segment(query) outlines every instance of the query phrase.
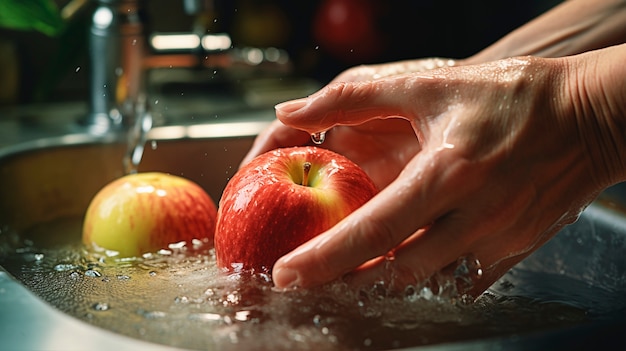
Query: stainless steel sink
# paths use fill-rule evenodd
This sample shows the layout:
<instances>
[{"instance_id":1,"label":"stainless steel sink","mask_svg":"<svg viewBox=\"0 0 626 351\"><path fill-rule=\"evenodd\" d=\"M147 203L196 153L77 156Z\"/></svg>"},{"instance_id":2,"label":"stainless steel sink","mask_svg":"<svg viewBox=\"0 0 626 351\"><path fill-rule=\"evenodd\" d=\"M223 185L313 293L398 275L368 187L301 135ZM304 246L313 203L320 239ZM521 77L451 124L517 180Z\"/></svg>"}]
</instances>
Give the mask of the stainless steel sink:
<instances>
[{"instance_id":1,"label":"stainless steel sink","mask_svg":"<svg viewBox=\"0 0 626 351\"><path fill-rule=\"evenodd\" d=\"M491 291L500 296L519 296L541 303L561 303L575 307L588 314L582 323L549 330L521 331L512 330L509 334L413 348L419 350L579 350L599 347L605 349L626 349L626 210L626 197L620 185L606 192L582 214L578 222L566 228L537 252L521 263L492 287ZM70 134L62 136L42 139L0 148L0 242L14 239L34 226L61 218L82 216L91 198L103 185L125 173L121 159L127 151L123 135L96 137L85 134ZM184 176L201 184L217 203L223 188L252 143L254 136L269 123L265 118L211 124L159 127L151 130L139 171L161 171ZM43 301L14 278L11 273L0 266L0 338L7 349L77 349L103 350L172 349L169 347L138 340L95 327L67 316Z\"/></svg>"}]
</instances>

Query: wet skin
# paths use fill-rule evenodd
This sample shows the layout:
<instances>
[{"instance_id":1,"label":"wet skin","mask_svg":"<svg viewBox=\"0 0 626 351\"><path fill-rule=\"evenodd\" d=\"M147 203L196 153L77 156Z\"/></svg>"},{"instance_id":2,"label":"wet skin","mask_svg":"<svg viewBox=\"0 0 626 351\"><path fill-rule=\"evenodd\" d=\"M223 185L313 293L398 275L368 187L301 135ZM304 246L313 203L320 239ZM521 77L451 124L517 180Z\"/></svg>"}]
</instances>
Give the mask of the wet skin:
<instances>
[{"instance_id":1,"label":"wet skin","mask_svg":"<svg viewBox=\"0 0 626 351\"><path fill-rule=\"evenodd\" d=\"M550 238L564 226L573 222L602 189L624 178L624 164L621 152L624 142L616 132L624 127L624 110L617 102L624 94L615 73L625 71L618 63L626 54L626 45L562 59L513 58L480 65L436 67L433 71L398 75L365 82L334 82L310 97L277 105L277 121L260 136L244 162L264 150L281 146L308 143L311 133L328 130L325 146L345 155L360 165L383 190L373 199L333 228L280 259L273 270L274 283L281 288L314 286L348 274L353 282L370 282L387 278L389 266L384 258L390 251L394 254L393 267L401 285L423 280L453 264L459 258L472 253L481 263L484 273L470 291L476 293L485 289L510 268ZM605 101L598 100L596 94L603 94ZM611 128L618 122L620 129Z\"/></svg>"}]
</instances>

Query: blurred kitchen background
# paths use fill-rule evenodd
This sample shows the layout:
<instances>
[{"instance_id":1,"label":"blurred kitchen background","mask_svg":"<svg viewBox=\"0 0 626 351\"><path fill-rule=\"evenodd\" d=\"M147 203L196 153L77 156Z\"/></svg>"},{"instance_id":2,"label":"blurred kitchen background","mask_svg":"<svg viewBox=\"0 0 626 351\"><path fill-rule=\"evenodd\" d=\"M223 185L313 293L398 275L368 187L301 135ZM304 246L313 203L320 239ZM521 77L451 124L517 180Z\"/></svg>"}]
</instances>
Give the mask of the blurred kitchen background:
<instances>
[{"instance_id":1,"label":"blurred kitchen background","mask_svg":"<svg viewBox=\"0 0 626 351\"><path fill-rule=\"evenodd\" d=\"M199 7L190 11L181 0L144 0L141 15L147 38L158 33L228 34L234 48L260 48L288 60L288 64L272 71L275 76L299 78L322 85L346 68L359 64L432 56L462 58L473 54L510 31L560 2L556 0L490 0L478 1L456 0L328 0L303 1L283 0L193 0ZM50 28L7 28L20 26L10 23L13 15L7 8L12 2L35 3L46 1L26 0L0 0L0 82L0 105L5 108L24 104L87 100L89 95L90 64L88 52L88 32L97 0L51 0L60 22L50 23ZM182 68L173 72L174 78L161 77L164 89L183 89L186 77L194 78L193 89L201 95L224 89L215 78L225 69L223 64L207 64L208 53L177 50L176 55L198 56L198 60L183 60ZM171 65L156 62L157 67L177 68ZM247 71L247 77L268 72ZM228 76L231 81L241 79L231 72ZM307 84L302 93L307 93L315 87ZM156 54L154 47L148 46L150 54Z\"/></svg>"}]
</instances>

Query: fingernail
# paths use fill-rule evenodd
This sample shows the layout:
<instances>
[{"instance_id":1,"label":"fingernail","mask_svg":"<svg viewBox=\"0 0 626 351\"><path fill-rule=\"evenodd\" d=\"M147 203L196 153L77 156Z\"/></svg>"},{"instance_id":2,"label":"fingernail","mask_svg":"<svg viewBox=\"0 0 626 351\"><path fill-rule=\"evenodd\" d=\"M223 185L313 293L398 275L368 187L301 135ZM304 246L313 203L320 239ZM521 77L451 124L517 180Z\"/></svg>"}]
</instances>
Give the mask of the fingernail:
<instances>
[{"instance_id":1,"label":"fingernail","mask_svg":"<svg viewBox=\"0 0 626 351\"><path fill-rule=\"evenodd\" d=\"M306 105L307 101L304 97L301 99L293 100L281 103L276 105L275 109L283 113L291 113L296 111L302 108Z\"/></svg>"},{"instance_id":2,"label":"fingernail","mask_svg":"<svg viewBox=\"0 0 626 351\"><path fill-rule=\"evenodd\" d=\"M286 268L277 268L273 273L273 279L274 283L277 288L286 289L295 289L299 284L299 277L298 272L292 269Z\"/></svg>"}]
</instances>

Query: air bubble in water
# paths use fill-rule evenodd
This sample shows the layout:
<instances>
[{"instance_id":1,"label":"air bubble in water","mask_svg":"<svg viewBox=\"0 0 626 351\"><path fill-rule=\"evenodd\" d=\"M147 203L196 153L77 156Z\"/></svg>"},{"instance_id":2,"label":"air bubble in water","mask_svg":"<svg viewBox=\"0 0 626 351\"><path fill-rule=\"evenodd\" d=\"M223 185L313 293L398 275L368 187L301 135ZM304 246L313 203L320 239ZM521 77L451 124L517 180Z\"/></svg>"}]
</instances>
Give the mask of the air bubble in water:
<instances>
[{"instance_id":1,"label":"air bubble in water","mask_svg":"<svg viewBox=\"0 0 626 351\"><path fill-rule=\"evenodd\" d=\"M92 307L93 310L98 311L105 311L109 310L110 307L109 306L107 303L97 302L99 303L95 303Z\"/></svg>"}]
</instances>

